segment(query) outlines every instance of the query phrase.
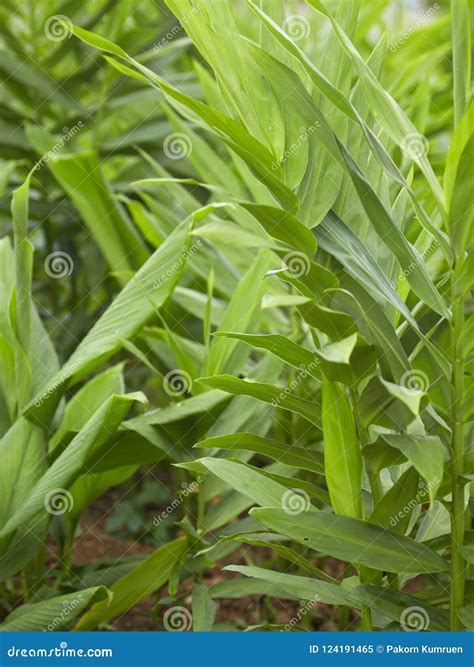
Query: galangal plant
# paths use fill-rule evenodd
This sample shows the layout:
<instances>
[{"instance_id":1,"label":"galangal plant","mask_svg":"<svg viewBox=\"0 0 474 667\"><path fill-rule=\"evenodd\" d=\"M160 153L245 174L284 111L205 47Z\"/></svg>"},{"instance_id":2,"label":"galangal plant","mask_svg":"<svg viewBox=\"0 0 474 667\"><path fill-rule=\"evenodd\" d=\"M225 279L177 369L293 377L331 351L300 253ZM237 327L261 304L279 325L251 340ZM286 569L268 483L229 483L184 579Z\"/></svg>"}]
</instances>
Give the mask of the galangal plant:
<instances>
[{"instance_id":1,"label":"galangal plant","mask_svg":"<svg viewBox=\"0 0 474 667\"><path fill-rule=\"evenodd\" d=\"M206 101L186 93L109 40L64 21L64 25L87 44L104 52L109 65L166 96L165 112L191 176L167 171L143 153L151 177L132 183L128 197L140 208L141 232L156 250L138 272L127 271L122 291L61 369L53 371L26 392L11 418L28 429L55 430L67 385L82 380L124 347L154 372L154 360L175 359L187 395L177 403L126 420L126 409L142 396L122 396L100 406L96 421L72 427L65 408L49 457L53 462L35 486L30 478L12 516L5 518L0 538L10 541L35 519L50 488L74 484L84 463L94 475L102 455L117 473L120 465L151 461L150 446L199 479L198 507L179 524L185 536L173 541L173 563L168 545L109 586L114 597L98 601L78 622L77 629L91 629L128 608L147 593L152 578L155 591L170 577L169 592L176 595L179 581L193 580L193 626L195 630L215 628L215 599L251 595L324 603L337 609L340 630L351 628L358 618L362 629L458 630L473 627L471 495L474 458L472 417L473 153L474 108L470 98L470 17L468 1L453 2L450 13L430 19L422 30L389 42L385 34L373 45L365 35L369 25L382 26L382 3L339 2L334 13L320 0L295 3L167 0L168 6L186 30L202 59L194 65ZM19 273L8 313L16 338L24 335L17 323L28 317L28 285ZM251 546L246 565L231 564L223 568L246 576L203 586L202 572L207 564L240 557ZM160 429L180 411L195 420L185 434L185 445L176 456ZM260 546L275 554L259 567L250 560ZM11 615L10 626L26 621L27 604ZM426 47L435 34L439 42L431 63ZM258 626L275 630L283 626L272 617ZM403 80L398 74L410 55L414 63ZM100 435L96 445L87 443L93 426ZM158 313L162 327L145 326ZM17 236L17 256L28 252ZM122 434L115 449L111 428ZM432 70L429 82L423 75L428 63ZM445 55L453 56L452 75ZM136 458L129 459L132 439Z\"/></svg>"}]
</instances>

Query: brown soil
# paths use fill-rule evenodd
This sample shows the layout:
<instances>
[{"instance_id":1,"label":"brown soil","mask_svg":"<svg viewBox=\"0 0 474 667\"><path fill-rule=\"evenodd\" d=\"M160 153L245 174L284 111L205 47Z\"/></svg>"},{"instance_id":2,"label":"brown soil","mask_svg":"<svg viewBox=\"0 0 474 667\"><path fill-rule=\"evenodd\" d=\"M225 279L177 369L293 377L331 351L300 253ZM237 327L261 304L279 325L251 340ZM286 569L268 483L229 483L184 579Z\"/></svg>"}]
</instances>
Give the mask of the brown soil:
<instances>
[{"instance_id":1,"label":"brown soil","mask_svg":"<svg viewBox=\"0 0 474 667\"><path fill-rule=\"evenodd\" d=\"M302 611L297 602L259 596L248 596L238 599L222 599L216 600L218 607L215 623L234 626L236 630L263 623L270 615L273 623L287 625L292 619L308 615L307 629L328 630L336 630L338 625L338 612L332 608L318 602L308 611ZM109 494L91 505L81 519L81 536L76 540L73 555L73 567L80 567L95 562L101 558L116 560L135 555L148 555L154 551L154 547L145 545L139 541L122 541L111 535L105 529L106 520L115 499ZM158 600L167 596L167 591L165 586L161 591L152 595L110 622L111 627L118 630L146 631L163 629L160 619L160 612L154 614L153 610ZM270 557L272 552L268 549L246 547L215 567L206 571L203 576L203 583L210 585L241 575L231 572L223 572L222 568L226 563L246 564L243 553L257 564ZM180 587L181 604L191 609L191 597L192 581L188 580ZM342 563L332 559L326 559L325 568L333 577L342 576ZM47 563L51 568L58 564L52 555Z\"/></svg>"}]
</instances>

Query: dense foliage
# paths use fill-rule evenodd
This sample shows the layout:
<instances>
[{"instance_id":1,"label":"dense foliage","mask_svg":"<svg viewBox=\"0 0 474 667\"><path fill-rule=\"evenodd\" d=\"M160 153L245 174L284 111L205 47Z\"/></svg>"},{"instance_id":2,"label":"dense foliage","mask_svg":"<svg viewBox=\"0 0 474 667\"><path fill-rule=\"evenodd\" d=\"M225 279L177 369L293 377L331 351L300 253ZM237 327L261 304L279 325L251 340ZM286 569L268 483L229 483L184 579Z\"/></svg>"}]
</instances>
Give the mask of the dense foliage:
<instances>
[{"instance_id":1,"label":"dense foliage","mask_svg":"<svg viewBox=\"0 0 474 667\"><path fill-rule=\"evenodd\" d=\"M1 7L0 256L0 581L4 630L102 629L152 595L157 626L167 629L237 629L232 620L215 615L227 600L249 596L266 602L254 629L310 629L314 609L326 609L339 629L474 629L474 603L472 522L473 438L473 190L474 108L471 98L471 3L467 0L423 6L414 13L396 1L189 0L129 1L17 3L9 0ZM166 479L170 490L162 499L152 484L129 515L137 530L149 499L159 506L146 542L148 553L76 565L75 548L83 517L99 499L129 486L138 477ZM300 609L283 623L271 604L275 598L300 603Z\"/></svg>"}]
</instances>

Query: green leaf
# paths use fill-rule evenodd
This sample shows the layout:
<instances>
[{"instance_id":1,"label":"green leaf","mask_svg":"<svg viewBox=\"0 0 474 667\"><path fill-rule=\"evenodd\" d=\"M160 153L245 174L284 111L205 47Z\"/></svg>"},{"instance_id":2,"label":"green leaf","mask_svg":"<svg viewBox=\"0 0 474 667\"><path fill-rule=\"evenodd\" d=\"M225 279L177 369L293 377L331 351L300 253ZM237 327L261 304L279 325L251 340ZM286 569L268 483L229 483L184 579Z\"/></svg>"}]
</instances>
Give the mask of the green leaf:
<instances>
[{"instance_id":1,"label":"green leaf","mask_svg":"<svg viewBox=\"0 0 474 667\"><path fill-rule=\"evenodd\" d=\"M409 380L413 373L416 380L416 370L407 375L408 387L389 382L377 377L372 378L362 392L359 403L361 425L365 429L374 423L396 430L408 425L418 416L426 403L426 396L422 390L409 387Z\"/></svg>"},{"instance_id":2,"label":"green leaf","mask_svg":"<svg viewBox=\"0 0 474 667\"><path fill-rule=\"evenodd\" d=\"M474 220L474 189L472 175L474 168L474 133L473 129L474 123L474 101L471 101L466 111L455 130L452 139L446 162L444 187L446 195L446 202L448 213L448 230L457 256L462 256L468 246L472 243Z\"/></svg>"},{"instance_id":3,"label":"green leaf","mask_svg":"<svg viewBox=\"0 0 474 667\"><path fill-rule=\"evenodd\" d=\"M463 113L469 99L471 87L471 21L470 8L468 0L460 0L451 4L452 27L453 73L453 99L455 120L459 121Z\"/></svg>"},{"instance_id":4,"label":"green leaf","mask_svg":"<svg viewBox=\"0 0 474 667\"><path fill-rule=\"evenodd\" d=\"M362 476L363 466L361 452L350 401L345 387L339 383L324 379L322 393L322 420L324 439L324 456L326 481L334 511L338 514L361 518L362 510L361 502L362 494Z\"/></svg>"},{"instance_id":5,"label":"green leaf","mask_svg":"<svg viewBox=\"0 0 474 667\"><path fill-rule=\"evenodd\" d=\"M384 527L390 527L397 532L404 534L408 527L411 519L412 509L418 505L417 496L420 490L419 485L419 476L415 468L409 467L399 478L393 485L376 504L369 518L369 521Z\"/></svg>"},{"instance_id":6,"label":"green leaf","mask_svg":"<svg viewBox=\"0 0 474 667\"><path fill-rule=\"evenodd\" d=\"M207 632L211 631L214 623L217 609L217 606L214 602L211 595L211 589L204 585L200 584L195 584L192 593L192 609L193 631L198 632Z\"/></svg>"},{"instance_id":7,"label":"green leaf","mask_svg":"<svg viewBox=\"0 0 474 667\"><path fill-rule=\"evenodd\" d=\"M255 323L256 317L259 311L261 298L263 293L263 279L270 265L271 259L267 251L263 251L250 266L234 292L221 322L221 327L232 329L237 327L244 331L252 327ZM206 374L216 375L225 370L235 371L242 365L238 354L237 343L231 340L217 339L211 344L206 363ZM231 364L231 356L235 351L237 355Z\"/></svg>"},{"instance_id":8,"label":"green leaf","mask_svg":"<svg viewBox=\"0 0 474 667\"><path fill-rule=\"evenodd\" d=\"M210 457L206 457L198 460L198 463L202 465L215 475L224 481L230 486L260 505L267 506L280 507L287 490L283 485L277 483L272 480L267 478L256 470L236 462L223 459L214 459Z\"/></svg>"},{"instance_id":9,"label":"green leaf","mask_svg":"<svg viewBox=\"0 0 474 667\"><path fill-rule=\"evenodd\" d=\"M320 474L324 472L323 454L317 450L299 447L295 445L290 445L249 433L234 433L230 434L207 438L197 443L194 447L205 448L215 448L229 450L240 450L249 451L261 454L274 460L279 461L288 465Z\"/></svg>"},{"instance_id":10,"label":"green leaf","mask_svg":"<svg viewBox=\"0 0 474 667\"><path fill-rule=\"evenodd\" d=\"M313 300L307 303L300 305L299 310L304 320L309 324L327 334L331 339L338 340L345 338L355 332L356 328L352 319L344 312L335 310L322 305Z\"/></svg>"},{"instance_id":11,"label":"green leaf","mask_svg":"<svg viewBox=\"0 0 474 667\"><path fill-rule=\"evenodd\" d=\"M58 631L67 628L76 617L89 605L105 598L110 599L110 594L105 586L96 586L46 600L42 602L24 604L11 613L0 626L0 632L25 632Z\"/></svg>"},{"instance_id":12,"label":"green leaf","mask_svg":"<svg viewBox=\"0 0 474 667\"><path fill-rule=\"evenodd\" d=\"M301 600L311 600L325 604L336 605L343 605L358 608L358 602L351 592L337 585L311 578L276 572L258 567L233 565L229 565L224 568L227 571L238 572L246 576L266 581L269 585L267 593L268 596L273 596L272 585L276 585L278 589L285 589L292 595Z\"/></svg>"},{"instance_id":13,"label":"green leaf","mask_svg":"<svg viewBox=\"0 0 474 667\"><path fill-rule=\"evenodd\" d=\"M90 630L126 611L163 586L169 578L177 563L181 562L187 549L187 543L186 538L179 538L162 546L131 571L111 586L110 590L113 595L112 602L104 601L98 602L79 620L74 629L82 631Z\"/></svg>"},{"instance_id":14,"label":"green leaf","mask_svg":"<svg viewBox=\"0 0 474 667\"><path fill-rule=\"evenodd\" d=\"M10 517L1 531L0 536L7 535L41 511L55 510L55 499L59 498L67 506L69 499L67 489L82 471L82 467L118 428L126 415L132 404L137 401L143 404L147 402L144 394L138 393L119 396L113 396L105 401L102 405L90 418L65 450L48 469L33 487L24 501Z\"/></svg>"},{"instance_id":15,"label":"green leaf","mask_svg":"<svg viewBox=\"0 0 474 667\"><path fill-rule=\"evenodd\" d=\"M81 342L61 370L26 407L27 417L42 424L46 422L68 380L74 376L78 379L95 368L121 348L120 339L132 337L140 328L167 299L173 290L184 268L189 240L190 223L186 220L173 232L127 284Z\"/></svg>"},{"instance_id":16,"label":"green leaf","mask_svg":"<svg viewBox=\"0 0 474 667\"><path fill-rule=\"evenodd\" d=\"M297 522L283 510L274 508L254 508L249 512L266 526L296 541L305 546L330 555L341 560L384 571L395 572L399 574L416 573L445 572L449 570L448 563L430 549L414 540L361 520L318 511L299 514Z\"/></svg>"},{"instance_id":17,"label":"green leaf","mask_svg":"<svg viewBox=\"0 0 474 667\"><path fill-rule=\"evenodd\" d=\"M321 377L317 367L319 362L314 353L295 343L288 338L281 335L275 334L255 335L257 334L244 334L227 331L218 331L213 335L239 340L249 345L270 351L274 355L294 367L317 378Z\"/></svg>"},{"instance_id":18,"label":"green leaf","mask_svg":"<svg viewBox=\"0 0 474 667\"><path fill-rule=\"evenodd\" d=\"M118 364L96 376L81 388L66 405L60 424L50 441L50 449L54 449L67 435L77 433L85 424L93 413L99 408L106 398L108 398L113 394L119 394L124 392L125 388L123 380L123 364Z\"/></svg>"},{"instance_id":19,"label":"green leaf","mask_svg":"<svg viewBox=\"0 0 474 667\"><path fill-rule=\"evenodd\" d=\"M137 269L148 259L149 255L134 227L129 222L120 206L113 200L108 186L102 174L98 156L93 151L65 156L55 156L48 161L48 166L81 215L82 219L99 246L111 270L122 271Z\"/></svg>"},{"instance_id":20,"label":"green leaf","mask_svg":"<svg viewBox=\"0 0 474 667\"><path fill-rule=\"evenodd\" d=\"M354 592L370 609L397 622L410 629L417 630L426 630L442 632L449 630L449 616L446 610L434 607L419 599L392 589L383 588L371 585L361 585L356 588ZM412 627L410 622L415 623ZM412 608L413 613L409 613Z\"/></svg>"},{"instance_id":21,"label":"green leaf","mask_svg":"<svg viewBox=\"0 0 474 667\"><path fill-rule=\"evenodd\" d=\"M288 388L280 388L274 385L236 378L229 375L220 375L212 377L200 378L198 381L208 386L236 395L241 395L250 396L283 409L298 413L316 426L320 427L320 412L317 405L314 402L294 396Z\"/></svg>"},{"instance_id":22,"label":"green leaf","mask_svg":"<svg viewBox=\"0 0 474 667\"><path fill-rule=\"evenodd\" d=\"M376 443L368 445L364 448L363 453L371 462L377 471L384 467L389 467L393 465L400 465L408 460L428 484L425 490L419 490L420 503L426 494L432 502L435 498L444 476L444 453L442 444L439 438L435 436L422 436L402 434L393 434L385 433L380 435Z\"/></svg>"},{"instance_id":23,"label":"green leaf","mask_svg":"<svg viewBox=\"0 0 474 667\"><path fill-rule=\"evenodd\" d=\"M317 244L315 236L290 213L281 209L269 206L240 202L240 205L252 214L258 221L269 235L276 239L285 243L303 253L311 259L316 252Z\"/></svg>"},{"instance_id":24,"label":"green leaf","mask_svg":"<svg viewBox=\"0 0 474 667\"><path fill-rule=\"evenodd\" d=\"M348 36L336 21L323 2L319 0L309 0L307 2L330 20L334 31L344 49L354 63L365 97L376 120L388 135L400 146L406 136L415 134L419 135L415 127L403 110L379 82ZM426 155L422 154L415 158L424 174L441 209L443 209L443 197L441 189Z\"/></svg>"}]
</instances>

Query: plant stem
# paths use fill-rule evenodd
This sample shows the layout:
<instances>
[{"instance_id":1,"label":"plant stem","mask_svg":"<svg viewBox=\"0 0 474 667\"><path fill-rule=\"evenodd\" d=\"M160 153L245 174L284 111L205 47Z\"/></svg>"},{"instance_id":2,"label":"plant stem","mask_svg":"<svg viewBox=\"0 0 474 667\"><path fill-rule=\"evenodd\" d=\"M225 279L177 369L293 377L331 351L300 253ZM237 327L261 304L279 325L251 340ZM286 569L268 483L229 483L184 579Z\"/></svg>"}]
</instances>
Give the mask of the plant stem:
<instances>
[{"instance_id":1,"label":"plant stem","mask_svg":"<svg viewBox=\"0 0 474 667\"><path fill-rule=\"evenodd\" d=\"M459 551L459 546L463 545L465 528L464 489L461 478L463 472L464 454L464 426L463 422L464 368L463 342L461 337L464 321L464 297L460 286L461 282L458 278L463 258L459 258L452 276L452 298L451 347L452 380L451 413L452 447L451 480L452 485L451 544L451 592L450 615L451 630L462 630L463 626L457 615L457 611L464 603L464 594L466 570L466 563Z\"/></svg>"}]
</instances>

